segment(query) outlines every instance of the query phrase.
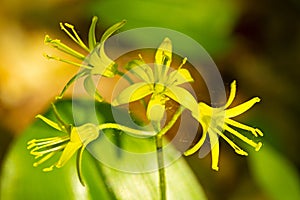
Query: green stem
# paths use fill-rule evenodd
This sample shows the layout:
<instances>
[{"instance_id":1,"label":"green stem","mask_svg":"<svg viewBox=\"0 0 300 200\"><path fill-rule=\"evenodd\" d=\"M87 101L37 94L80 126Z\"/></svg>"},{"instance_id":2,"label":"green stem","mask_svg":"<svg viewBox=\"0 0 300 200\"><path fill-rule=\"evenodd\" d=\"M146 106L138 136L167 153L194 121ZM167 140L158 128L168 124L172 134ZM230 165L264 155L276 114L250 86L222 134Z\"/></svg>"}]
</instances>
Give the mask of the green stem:
<instances>
[{"instance_id":1,"label":"green stem","mask_svg":"<svg viewBox=\"0 0 300 200\"><path fill-rule=\"evenodd\" d=\"M165 173L164 162L163 151L162 136L157 135L156 138L156 146L157 156L159 175L159 181L160 195L160 199L162 200L166 200L166 186Z\"/></svg>"},{"instance_id":2,"label":"green stem","mask_svg":"<svg viewBox=\"0 0 300 200\"><path fill-rule=\"evenodd\" d=\"M170 131L170 128L174 125L178 118L184 110L185 108L181 106L180 106L177 111L176 111L172 117L172 118L168 123L167 125L163 127L164 128L160 130L158 134L158 136L162 136L161 137L166 134L169 129Z\"/></svg>"},{"instance_id":3,"label":"green stem","mask_svg":"<svg viewBox=\"0 0 300 200\"><path fill-rule=\"evenodd\" d=\"M165 135L170 128L174 125L178 118L180 116L184 109L185 108L181 106L175 113L172 118L167 125L163 127L164 128L160 130L160 125L159 123L155 124L154 125L155 130L159 133L156 136L156 145L157 157L159 173L159 180L160 194L160 198L161 200L165 200L167 199L166 192L166 187L165 170L164 166L163 147L163 135Z\"/></svg>"},{"instance_id":4,"label":"green stem","mask_svg":"<svg viewBox=\"0 0 300 200\"><path fill-rule=\"evenodd\" d=\"M98 126L99 130L108 129L115 129L120 130L126 132L127 132L140 136L154 136L156 133L152 131L146 131L140 130L129 128L129 127L114 123L104 123L106 124L101 124Z\"/></svg>"}]
</instances>

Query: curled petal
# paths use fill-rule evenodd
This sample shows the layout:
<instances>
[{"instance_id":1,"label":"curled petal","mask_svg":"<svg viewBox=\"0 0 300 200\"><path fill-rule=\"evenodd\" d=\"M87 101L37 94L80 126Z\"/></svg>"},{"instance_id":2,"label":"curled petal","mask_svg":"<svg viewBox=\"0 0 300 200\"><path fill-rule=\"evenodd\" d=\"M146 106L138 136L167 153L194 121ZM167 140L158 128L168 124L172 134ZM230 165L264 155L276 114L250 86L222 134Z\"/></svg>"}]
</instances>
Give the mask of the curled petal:
<instances>
[{"instance_id":1,"label":"curled petal","mask_svg":"<svg viewBox=\"0 0 300 200\"><path fill-rule=\"evenodd\" d=\"M227 118L231 118L239 115L245 112L251 108L255 103L260 102L260 98L256 97L248 101L237 106L226 110L225 113L226 111L226 116Z\"/></svg>"},{"instance_id":2,"label":"curled petal","mask_svg":"<svg viewBox=\"0 0 300 200\"><path fill-rule=\"evenodd\" d=\"M113 106L116 106L131 102L141 99L152 93L153 93L154 89L152 84L150 84L143 82L139 82L141 83L136 83L132 85L131 85L122 91L120 93L114 100L112 103Z\"/></svg>"},{"instance_id":3,"label":"curled petal","mask_svg":"<svg viewBox=\"0 0 300 200\"><path fill-rule=\"evenodd\" d=\"M205 140L207 135L207 131L204 131L208 129L207 128L205 124L202 125L203 130L203 134L200 140L191 148L184 152L184 155L187 156L191 155L197 151L201 148Z\"/></svg>"},{"instance_id":4,"label":"curled petal","mask_svg":"<svg viewBox=\"0 0 300 200\"><path fill-rule=\"evenodd\" d=\"M91 50L95 48L96 44L95 30L98 19L99 18L95 16L92 18L92 22L89 29L88 39L89 49Z\"/></svg>"},{"instance_id":5,"label":"curled petal","mask_svg":"<svg viewBox=\"0 0 300 200\"><path fill-rule=\"evenodd\" d=\"M62 131L61 127L56 123L49 119L39 114L40 115L38 115L35 117L40 119L50 126L60 131Z\"/></svg>"},{"instance_id":6,"label":"curled petal","mask_svg":"<svg viewBox=\"0 0 300 200\"><path fill-rule=\"evenodd\" d=\"M228 108L231 104L235 97L236 93L236 81L234 80L231 84L230 88L230 92L227 102L225 106L225 108Z\"/></svg>"}]
</instances>

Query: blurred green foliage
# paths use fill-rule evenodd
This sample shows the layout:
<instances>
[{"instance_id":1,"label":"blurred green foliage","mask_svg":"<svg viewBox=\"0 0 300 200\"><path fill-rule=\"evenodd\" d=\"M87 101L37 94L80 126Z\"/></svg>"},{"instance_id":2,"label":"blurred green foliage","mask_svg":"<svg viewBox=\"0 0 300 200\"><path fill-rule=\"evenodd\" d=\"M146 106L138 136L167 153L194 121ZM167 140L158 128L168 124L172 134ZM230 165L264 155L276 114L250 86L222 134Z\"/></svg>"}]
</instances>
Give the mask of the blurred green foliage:
<instances>
[{"instance_id":1,"label":"blurred green foliage","mask_svg":"<svg viewBox=\"0 0 300 200\"><path fill-rule=\"evenodd\" d=\"M128 22L124 29L129 29L143 27L160 27L167 28L178 31L187 35L198 41L210 54L215 54L225 50L231 42L230 35L238 15L238 11L232 1L209 0L211 1L195 0L186 1L178 0L156 0L148 1L134 0L130 1L116 0L104 0L100 1L92 1L89 7L92 13L94 13L99 16L100 22L103 21L107 25L113 24L125 18Z\"/></svg>"},{"instance_id":2,"label":"blurred green foliage","mask_svg":"<svg viewBox=\"0 0 300 200\"><path fill-rule=\"evenodd\" d=\"M268 194L271 199L278 200L286 199L291 200L295 200L300 199L300 183L299 176L295 167L292 163L276 150L265 141L264 147L261 151L254 155L251 155L249 160L250 162L250 169L252 172L255 179L262 189Z\"/></svg>"}]
</instances>

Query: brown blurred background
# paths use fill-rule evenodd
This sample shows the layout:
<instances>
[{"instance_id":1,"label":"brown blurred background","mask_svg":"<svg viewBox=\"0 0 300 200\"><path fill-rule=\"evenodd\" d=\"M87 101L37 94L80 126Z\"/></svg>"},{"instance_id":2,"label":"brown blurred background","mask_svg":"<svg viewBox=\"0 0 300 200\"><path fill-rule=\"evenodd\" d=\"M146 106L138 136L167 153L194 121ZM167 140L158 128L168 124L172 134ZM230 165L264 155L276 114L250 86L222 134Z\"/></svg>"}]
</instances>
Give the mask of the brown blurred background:
<instances>
[{"instance_id":1,"label":"brown blurred background","mask_svg":"<svg viewBox=\"0 0 300 200\"><path fill-rule=\"evenodd\" d=\"M85 38L93 14L99 16L98 30L99 34L110 25L122 19L128 19L128 28L147 26L160 26L174 29L189 35L201 43L211 55L221 72L226 88L234 78L238 81L238 102L245 101L256 95L262 97L262 102L244 116L239 119L261 128L265 132L264 140L271 144L299 169L300 163L298 152L299 133L298 128L300 107L299 100L300 54L300 25L299 21L300 2L296 0L278 1L264 0L260 1L240 0L230 0L225 3L215 0L210 3L202 1L193 1L184 3L180 1L153 1L147 4L137 0L133 1L59 0L35 0L31 1L3 0L0 7L0 154L0 164L3 159L11 143L34 119L35 115L46 110L50 103L62 88L71 75L77 71L76 67L45 59L42 53L61 55L56 51L43 44L45 34L50 34L54 38L59 38L66 43L77 48L65 34L59 29L59 22L69 22L75 25L81 36ZM240 199L242 194L247 194L244 199L270 199L267 195L260 189L254 181L246 182L251 178L246 159L236 156L230 147L222 141L221 146L221 172L215 173L210 168L210 155L200 161L196 156L187 159L197 175L205 190L209 199Z\"/></svg>"}]
</instances>

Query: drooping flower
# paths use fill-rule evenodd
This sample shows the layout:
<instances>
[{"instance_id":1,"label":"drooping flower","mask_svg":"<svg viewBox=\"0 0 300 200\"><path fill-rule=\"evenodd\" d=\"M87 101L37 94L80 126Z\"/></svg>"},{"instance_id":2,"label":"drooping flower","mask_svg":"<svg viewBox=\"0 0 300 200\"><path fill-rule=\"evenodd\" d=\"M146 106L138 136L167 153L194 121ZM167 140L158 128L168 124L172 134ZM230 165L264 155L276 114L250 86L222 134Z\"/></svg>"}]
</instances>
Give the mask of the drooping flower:
<instances>
[{"instance_id":1,"label":"drooping flower","mask_svg":"<svg viewBox=\"0 0 300 200\"><path fill-rule=\"evenodd\" d=\"M35 156L35 159L40 159L32 164L36 167L42 164L48 160L56 154L62 152L58 161L48 167L44 168L43 171L47 172L52 171L54 167L59 168L63 167L79 149L77 163L77 170L80 181L83 183L81 172L81 161L83 152L86 146L91 142L98 138L99 134L99 131L96 125L89 123L83 125L78 127L73 126L65 123L61 118L56 109L53 104L53 109L56 117L59 123L57 123L41 115L37 115L37 117L53 128L61 132L64 135L54 137L38 139L33 139L27 143L27 149L29 149L31 154Z\"/></svg>"},{"instance_id":2,"label":"drooping flower","mask_svg":"<svg viewBox=\"0 0 300 200\"><path fill-rule=\"evenodd\" d=\"M226 105L223 107L217 108L213 108L204 103L200 102L198 108L198 112L193 113L193 117L197 119L200 123L203 129L203 134L200 140L190 149L183 153L187 156L192 154L199 150L208 136L211 145L212 163L212 169L218 170L219 150L219 136L221 136L225 141L231 145L237 154L244 155L248 155L248 153L243 150L227 137L222 131L226 131L253 147L258 152L262 145L261 141L257 143L238 132L233 127L251 132L255 137L262 136L264 135L259 129L251 127L236 121L230 118L235 117L245 112L251 108L254 104L260 101L261 98L255 97L250 100L232 108L228 108L231 104L235 97L236 93L236 83L234 80L231 85L231 90Z\"/></svg>"},{"instance_id":3,"label":"drooping flower","mask_svg":"<svg viewBox=\"0 0 300 200\"><path fill-rule=\"evenodd\" d=\"M150 94L151 96L150 100L147 106L147 116L149 120L156 121L160 121L163 117L165 109L165 105L168 100L172 99L190 110L195 110L197 107L197 103L194 97L186 89L178 86L181 84L194 81L187 69L183 69L182 67L188 59L184 58L181 65L175 70L171 71L170 67L172 59L172 44L170 38L165 38L156 52L155 57L154 69L153 69L143 61L142 57L140 55L140 59L136 59L129 62L125 67L131 73L143 81L135 83L126 88L116 97L112 103L113 106L116 106L142 99Z\"/></svg>"},{"instance_id":4,"label":"drooping flower","mask_svg":"<svg viewBox=\"0 0 300 200\"><path fill-rule=\"evenodd\" d=\"M73 82L82 77L85 77L84 86L87 92L97 100L101 102L101 101L105 100L103 98L96 89L96 87L92 79L92 75L101 75L105 77L114 77L118 72L117 68L117 64L107 56L104 50L104 46L105 42L111 35L122 27L126 22L125 20L117 23L106 30L98 43L96 39L95 32L96 25L98 18L94 15L91 25L89 29L88 40L88 46L83 42L77 33L73 25L66 23L60 23L60 26L63 31L88 54L87 56L82 54L75 50L71 48L57 39L51 39L47 34L45 37L45 43L50 45L55 48L65 53L70 55L78 60L80 62L75 62L53 56L45 55L47 58L56 60L71 64L81 68L81 70L70 79L60 94L57 98L61 99L68 88Z\"/></svg>"}]
</instances>

